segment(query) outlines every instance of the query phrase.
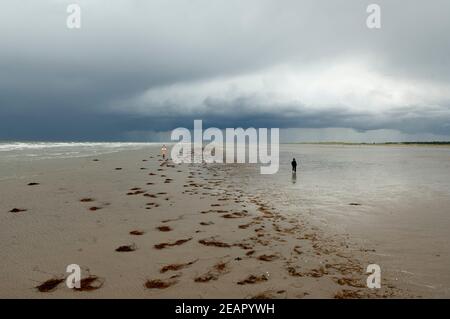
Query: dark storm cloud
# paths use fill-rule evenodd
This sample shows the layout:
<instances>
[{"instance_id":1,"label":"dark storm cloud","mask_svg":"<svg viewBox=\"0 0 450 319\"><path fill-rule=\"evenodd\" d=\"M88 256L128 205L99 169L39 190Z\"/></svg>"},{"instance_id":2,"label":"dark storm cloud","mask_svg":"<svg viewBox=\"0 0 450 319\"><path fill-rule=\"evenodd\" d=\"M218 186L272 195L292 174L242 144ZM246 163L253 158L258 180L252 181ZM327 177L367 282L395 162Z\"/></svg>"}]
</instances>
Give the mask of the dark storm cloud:
<instances>
[{"instance_id":1,"label":"dark storm cloud","mask_svg":"<svg viewBox=\"0 0 450 319\"><path fill-rule=\"evenodd\" d=\"M0 139L57 139L120 140L130 132L166 131L178 126L190 126L195 118L205 119L205 124L221 127L249 126L305 128L347 127L359 130L394 129L410 132L427 132L450 135L450 44L448 40L450 3L446 1L359 1L355 0L305 1L290 0L220 1L157 0L147 1L78 1L82 9L82 29L69 31L65 26L67 4L77 1L2 1L0 11ZM365 25L367 4L379 3L382 9L382 29L369 31ZM290 72L277 72L280 65Z\"/></svg>"}]
</instances>

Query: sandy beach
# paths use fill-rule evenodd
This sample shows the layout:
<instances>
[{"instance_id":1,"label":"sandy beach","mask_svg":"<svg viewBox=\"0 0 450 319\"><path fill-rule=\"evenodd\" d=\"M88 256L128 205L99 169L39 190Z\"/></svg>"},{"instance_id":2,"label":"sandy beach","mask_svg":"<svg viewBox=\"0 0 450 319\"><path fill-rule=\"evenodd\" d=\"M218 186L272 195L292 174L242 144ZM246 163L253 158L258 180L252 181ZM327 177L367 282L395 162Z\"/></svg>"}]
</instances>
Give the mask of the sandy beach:
<instances>
[{"instance_id":1,"label":"sandy beach","mask_svg":"<svg viewBox=\"0 0 450 319\"><path fill-rule=\"evenodd\" d=\"M367 289L365 269L371 258L345 237L323 231L308 221L307 215L288 215L271 204L270 197L253 194L233 182L232 173L239 169L238 165L174 164L170 161L162 161L158 146L87 157L34 161L32 167L25 165L16 169L27 173L0 181L2 190L0 224L0 298L347 298L408 296L407 292L398 289L390 278L384 276L382 289ZM71 264L79 264L82 270L82 286L79 290L67 288L64 280L67 276L66 267Z\"/></svg>"}]
</instances>

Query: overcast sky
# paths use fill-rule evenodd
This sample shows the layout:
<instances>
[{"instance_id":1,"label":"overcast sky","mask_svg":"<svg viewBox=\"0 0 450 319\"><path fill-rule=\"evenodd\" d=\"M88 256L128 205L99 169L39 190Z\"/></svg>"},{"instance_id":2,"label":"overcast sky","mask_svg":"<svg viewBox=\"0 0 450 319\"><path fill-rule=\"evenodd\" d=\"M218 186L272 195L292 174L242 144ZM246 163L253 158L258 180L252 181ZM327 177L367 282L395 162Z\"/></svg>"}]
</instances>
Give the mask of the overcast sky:
<instances>
[{"instance_id":1,"label":"overcast sky","mask_svg":"<svg viewBox=\"0 0 450 319\"><path fill-rule=\"evenodd\" d=\"M416 140L450 139L450 1L446 0L370 0L310 0L86 0L82 1L48 0L3 0L0 4L0 140L158 140L167 136L167 132L179 126L192 127L194 119L204 119L204 126L229 127L280 127L284 141L346 140L353 141ZM66 28L66 8L69 3L79 3L81 7L81 29ZM368 29L366 25L366 8L372 2L381 6L381 29Z\"/></svg>"}]
</instances>

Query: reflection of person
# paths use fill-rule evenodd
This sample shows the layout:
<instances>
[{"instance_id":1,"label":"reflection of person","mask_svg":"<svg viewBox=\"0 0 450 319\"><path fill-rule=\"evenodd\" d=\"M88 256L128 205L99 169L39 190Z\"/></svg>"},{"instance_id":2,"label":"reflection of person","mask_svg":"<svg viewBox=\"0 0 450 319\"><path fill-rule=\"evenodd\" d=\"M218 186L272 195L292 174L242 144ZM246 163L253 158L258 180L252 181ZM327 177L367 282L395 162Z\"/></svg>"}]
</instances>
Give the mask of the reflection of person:
<instances>
[{"instance_id":1,"label":"reflection of person","mask_svg":"<svg viewBox=\"0 0 450 319\"><path fill-rule=\"evenodd\" d=\"M167 148L164 144L161 149L161 153L164 160L166 158Z\"/></svg>"},{"instance_id":2,"label":"reflection of person","mask_svg":"<svg viewBox=\"0 0 450 319\"><path fill-rule=\"evenodd\" d=\"M296 172L297 164L296 160L295 159L294 157L291 163L292 167L292 171L295 172Z\"/></svg>"},{"instance_id":3,"label":"reflection of person","mask_svg":"<svg viewBox=\"0 0 450 319\"><path fill-rule=\"evenodd\" d=\"M294 170L292 173L292 179L291 179L293 184L295 184L297 179L296 174L296 173Z\"/></svg>"}]
</instances>

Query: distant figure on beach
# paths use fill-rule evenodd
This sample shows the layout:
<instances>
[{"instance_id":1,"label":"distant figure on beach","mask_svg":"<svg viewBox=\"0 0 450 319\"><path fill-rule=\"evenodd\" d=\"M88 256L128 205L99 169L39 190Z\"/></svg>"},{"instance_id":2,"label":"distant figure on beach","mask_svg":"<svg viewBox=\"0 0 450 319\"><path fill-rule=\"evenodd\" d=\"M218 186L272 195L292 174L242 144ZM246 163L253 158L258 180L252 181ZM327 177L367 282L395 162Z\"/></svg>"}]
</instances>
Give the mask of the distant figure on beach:
<instances>
[{"instance_id":1,"label":"distant figure on beach","mask_svg":"<svg viewBox=\"0 0 450 319\"><path fill-rule=\"evenodd\" d=\"M164 160L166 158L167 148L164 144L161 149L161 153Z\"/></svg>"},{"instance_id":2,"label":"distant figure on beach","mask_svg":"<svg viewBox=\"0 0 450 319\"><path fill-rule=\"evenodd\" d=\"M291 163L292 167L292 172L296 172L297 164L296 160L295 159L294 157Z\"/></svg>"}]
</instances>

